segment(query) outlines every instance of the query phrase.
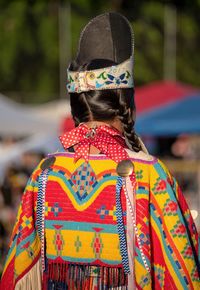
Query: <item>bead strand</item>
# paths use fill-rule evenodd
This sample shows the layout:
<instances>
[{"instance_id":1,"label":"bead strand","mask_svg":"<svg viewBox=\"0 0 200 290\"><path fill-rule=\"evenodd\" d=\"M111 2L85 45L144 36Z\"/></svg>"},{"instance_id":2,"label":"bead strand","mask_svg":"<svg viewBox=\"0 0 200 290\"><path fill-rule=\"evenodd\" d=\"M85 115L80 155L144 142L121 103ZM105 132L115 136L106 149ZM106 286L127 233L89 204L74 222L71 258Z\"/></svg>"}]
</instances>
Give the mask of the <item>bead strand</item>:
<instances>
[{"instance_id":1,"label":"bead strand","mask_svg":"<svg viewBox=\"0 0 200 290\"><path fill-rule=\"evenodd\" d=\"M119 236L120 246L120 251L122 258L122 263L124 270L125 273L127 274L131 273L130 272L128 257L127 244L126 240L125 231L124 227L122 210L120 198L121 192L122 186L123 188L123 179L122 177L118 177L116 185L116 210L117 224L117 228Z\"/></svg>"},{"instance_id":2,"label":"bead strand","mask_svg":"<svg viewBox=\"0 0 200 290\"><path fill-rule=\"evenodd\" d=\"M44 231L45 225L45 201L46 185L48 177L49 170L47 169L46 168L43 172L42 177L42 191L43 195L42 196L42 210L41 233L41 252L42 268L42 272L46 271L45 270L45 251L44 246L45 240L44 236L45 230Z\"/></svg>"},{"instance_id":3,"label":"bead strand","mask_svg":"<svg viewBox=\"0 0 200 290\"><path fill-rule=\"evenodd\" d=\"M125 194L129 208L131 215L135 232L139 247L139 248L143 262L147 271L150 273L150 269L147 263L145 256L143 252L142 246L139 236L138 230L135 219L133 210L128 194L126 186L125 179L123 179L123 186ZM135 190L136 182L135 177L134 175L134 180L131 182L130 178L128 177L133 186L134 192ZM135 195L135 192L134 193Z\"/></svg>"}]
</instances>

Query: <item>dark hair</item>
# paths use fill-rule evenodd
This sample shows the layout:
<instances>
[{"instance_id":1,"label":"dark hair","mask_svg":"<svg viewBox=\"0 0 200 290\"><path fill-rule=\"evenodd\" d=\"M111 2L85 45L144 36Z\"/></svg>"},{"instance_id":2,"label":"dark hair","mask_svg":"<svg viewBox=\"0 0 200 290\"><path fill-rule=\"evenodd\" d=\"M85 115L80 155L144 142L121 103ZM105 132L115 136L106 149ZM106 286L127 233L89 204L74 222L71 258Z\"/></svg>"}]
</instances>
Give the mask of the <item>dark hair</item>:
<instances>
[{"instance_id":1,"label":"dark hair","mask_svg":"<svg viewBox=\"0 0 200 290\"><path fill-rule=\"evenodd\" d=\"M100 90L95 90L86 92L78 93L70 93L71 112L76 126L83 122L87 122L93 120L98 121L102 121L111 120L117 117L121 120L124 130L124 135L128 141L133 150L137 152L141 150L141 146L137 136L134 130L134 126L135 122L132 115L133 110L135 110L134 97L134 88L128 88L126 89ZM80 71L96 69L110 66L116 64L115 62L108 60L96 59L87 64L82 66L78 66L76 62L71 63L70 70L75 71Z\"/></svg>"}]
</instances>

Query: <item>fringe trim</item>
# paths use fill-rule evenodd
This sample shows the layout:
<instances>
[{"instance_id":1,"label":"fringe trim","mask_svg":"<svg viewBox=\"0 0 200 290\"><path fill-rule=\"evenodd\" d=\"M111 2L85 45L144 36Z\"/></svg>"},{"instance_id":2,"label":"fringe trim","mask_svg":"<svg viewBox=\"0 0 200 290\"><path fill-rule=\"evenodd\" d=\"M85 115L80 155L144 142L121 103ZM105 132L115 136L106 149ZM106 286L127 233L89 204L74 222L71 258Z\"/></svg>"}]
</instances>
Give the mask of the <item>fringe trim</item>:
<instances>
[{"instance_id":1,"label":"fringe trim","mask_svg":"<svg viewBox=\"0 0 200 290\"><path fill-rule=\"evenodd\" d=\"M32 289L42 290L42 284L41 267L41 261L39 260L32 268L32 269L21 278L16 284L14 289L17 290L34 290Z\"/></svg>"},{"instance_id":2,"label":"fringe trim","mask_svg":"<svg viewBox=\"0 0 200 290\"><path fill-rule=\"evenodd\" d=\"M90 290L94 289L98 290L111 289L122 289L127 290L128 281L128 277L124 272L123 268L119 268L107 267L88 265L84 265L56 262L47 262L47 270L44 274L44 280L43 289L49 289L47 290L55 289L64 290L68 289L75 290Z\"/></svg>"}]
</instances>

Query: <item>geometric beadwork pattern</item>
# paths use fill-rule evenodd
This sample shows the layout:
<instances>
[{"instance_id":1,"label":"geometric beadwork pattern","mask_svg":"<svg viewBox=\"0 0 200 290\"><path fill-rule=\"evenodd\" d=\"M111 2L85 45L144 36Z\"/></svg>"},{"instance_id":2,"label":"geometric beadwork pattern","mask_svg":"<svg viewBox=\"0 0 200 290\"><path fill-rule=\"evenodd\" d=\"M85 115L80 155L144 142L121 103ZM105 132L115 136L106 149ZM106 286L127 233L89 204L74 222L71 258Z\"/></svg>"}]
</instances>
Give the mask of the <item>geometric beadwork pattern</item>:
<instances>
[{"instance_id":1,"label":"geometric beadwork pattern","mask_svg":"<svg viewBox=\"0 0 200 290\"><path fill-rule=\"evenodd\" d=\"M27 253L30 259L33 260L34 260L34 250L31 246L31 244L29 240L28 242L21 246L21 249L24 249Z\"/></svg>"},{"instance_id":2,"label":"geometric beadwork pattern","mask_svg":"<svg viewBox=\"0 0 200 290\"><path fill-rule=\"evenodd\" d=\"M75 242L74 243L75 249L76 247L76 252L79 252L79 250L82 246L82 244L80 240L80 238L78 235L77 238Z\"/></svg>"},{"instance_id":3,"label":"geometric beadwork pattern","mask_svg":"<svg viewBox=\"0 0 200 290\"><path fill-rule=\"evenodd\" d=\"M193 281L195 281L199 282L199 276L198 271L196 267L194 267L191 273L191 277Z\"/></svg>"},{"instance_id":4,"label":"geometric beadwork pattern","mask_svg":"<svg viewBox=\"0 0 200 290\"><path fill-rule=\"evenodd\" d=\"M53 241L57 254L57 256L61 256L62 255L62 251L64 247L64 240L62 235L61 232L62 225L54 225L55 231L54 238L53 236Z\"/></svg>"},{"instance_id":5,"label":"geometric beadwork pattern","mask_svg":"<svg viewBox=\"0 0 200 290\"><path fill-rule=\"evenodd\" d=\"M164 205L164 207L163 211L164 215L170 216L172 215L176 215L177 213L178 206L177 203L172 200L168 199L167 199Z\"/></svg>"},{"instance_id":6,"label":"geometric beadwork pattern","mask_svg":"<svg viewBox=\"0 0 200 290\"><path fill-rule=\"evenodd\" d=\"M30 258L30 259L34 260L34 249L30 246L26 249Z\"/></svg>"},{"instance_id":7,"label":"geometric beadwork pattern","mask_svg":"<svg viewBox=\"0 0 200 290\"><path fill-rule=\"evenodd\" d=\"M91 244L92 249L93 247L93 251L95 255L96 260L97 259L101 257L100 256L102 252L103 245L102 240L100 235L100 231L103 229L100 228L92 228L95 230L95 234Z\"/></svg>"},{"instance_id":8,"label":"geometric beadwork pattern","mask_svg":"<svg viewBox=\"0 0 200 290\"><path fill-rule=\"evenodd\" d=\"M51 206L51 212L53 212L54 216L57 217L58 217L59 213L63 212L62 211L62 207L58 205L60 204L57 202L55 202L53 206L52 208Z\"/></svg>"},{"instance_id":9,"label":"geometric beadwork pattern","mask_svg":"<svg viewBox=\"0 0 200 290\"><path fill-rule=\"evenodd\" d=\"M166 189L166 181L162 179L159 177L158 177L155 184L154 185L153 190L154 194L165 194L167 192Z\"/></svg>"},{"instance_id":10,"label":"geometric beadwork pattern","mask_svg":"<svg viewBox=\"0 0 200 290\"><path fill-rule=\"evenodd\" d=\"M142 169L135 172L136 176L136 179L142 179L143 177L143 170Z\"/></svg>"},{"instance_id":11,"label":"geometric beadwork pattern","mask_svg":"<svg viewBox=\"0 0 200 290\"><path fill-rule=\"evenodd\" d=\"M115 207L114 205L112 210L106 209L106 207L107 206L103 205L101 207L96 210L96 212L100 217L101 219L105 219L106 216L111 216L115 222L116 220L116 205ZM126 216L126 213L125 214Z\"/></svg>"},{"instance_id":12,"label":"geometric beadwork pattern","mask_svg":"<svg viewBox=\"0 0 200 290\"><path fill-rule=\"evenodd\" d=\"M163 289L164 283L165 274L164 271L164 267L160 266L162 265L156 264L158 265L154 265L154 269L156 278L157 278L161 289Z\"/></svg>"},{"instance_id":13,"label":"geometric beadwork pattern","mask_svg":"<svg viewBox=\"0 0 200 290\"><path fill-rule=\"evenodd\" d=\"M83 201L88 195L93 188L96 183L96 176L90 164L85 162L86 163L84 163L72 173L71 177L72 187L76 195L80 201Z\"/></svg>"},{"instance_id":14,"label":"geometric beadwork pattern","mask_svg":"<svg viewBox=\"0 0 200 290\"><path fill-rule=\"evenodd\" d=\"M150 283L150 279L151 277L149 275L149 273L145 275L142 275L141 279L139 284L142 289L146 287L144 286L148 286Z\"/></svg>"},{"instance_id":15,"label":"geometric beadwork pattern","mask_svg":"<svg viewBox=\"0 0 200 290\"><path fill-rule=\"evenodd\" d=\"M105 217L105 216L109 215L109 210L105 208L107 207L104 205L103 205L98 209L97 208L96 213L99 214L101 219L104 219Z\"/></svg>"},{"instance_id":16,"label":"geometric beadwork pattern","mask_svg":"<svg viewBox=\"0 0 200 290\"><path fill-rule=\"evenodd\" d=\"M52 208L50 207L48 202L45 202L45 216L48 216L48 213L51 212Z\"/></svg>"},{"instance_id":17,"label":"geometric beadwork pattern","mask_svg":"<svg viewBox=\"0 0 200 290\"><path fill-rule=\"evenodd\" d=\"M170 230L171 233L173 237L178 237L176 236L181 237L186 237L186 229L184 225L178 220L176 224L175 225L172 230Z\"/></svg>"},{"instance_id":18,"label":"geometric beadwork pattern","mask_svg":"<svg viewBox=\"0 0 200 290\"><path fill-rule=\"evenodd\" d=\"M189 259L193 259L193 252L192 247L188 244L186 244L183 250L182 252L181 250L181 254L182 254L184 258Z\"/></svg>"},{"instance_id":19,"label":"geometric beadwork pattern","mask_svg":"<svg viewBox=\"0 0 200 290\"><path fill-rule=\"evenodd\" d=\"M148 233L147 234L141 233L139 236L141 244L142 244L142 246L146 244L147 245L151 244L150 243L150 237Z\"/></svg>"},{"instance_id":20,"label":"geometric beadwork pattern","mask_svg":"<svg viewBox=\"0 0 200 290\"><path fill-rule=\"evenodd\" d=\"M34 260L34 250L31 246L31 244L29 240L28 242L21 246L21 249L24 249L27 253L30 259L33 260Z\"/></svg>"},{"instance_id":21,"label":"geometric beadwork pattern","mask_svg":"<svg viewBox=\"0 0 200 290\"><path fill-rule=\"evenodd\" d=\"M22 228L28 227L30 229L32 227L32 223L33 219L32 216L28 217L27 217L25 214L22 218L23 221L21 225L22 225Z\"/></svg>"}]
</instances>

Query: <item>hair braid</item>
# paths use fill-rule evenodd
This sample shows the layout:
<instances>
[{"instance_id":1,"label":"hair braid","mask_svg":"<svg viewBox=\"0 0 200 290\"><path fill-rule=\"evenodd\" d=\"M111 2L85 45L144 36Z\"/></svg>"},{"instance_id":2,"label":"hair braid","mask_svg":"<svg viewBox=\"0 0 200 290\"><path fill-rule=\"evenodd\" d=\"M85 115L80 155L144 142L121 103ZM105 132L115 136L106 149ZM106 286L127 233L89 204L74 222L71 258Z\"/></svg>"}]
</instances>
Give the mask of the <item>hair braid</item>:
<instances>
[{"instance_id":1,"label":"hair braid","mask_svg":"<svg viewBox=\"0 0 200 290\"><path fill-rule=\"evenodd\" d=\"M76 126L83 122L87 122L93 120L99 121L112 120L117 117L122 123L124 130L124 135L126 139L127 144L129 148L137 152L143 149L142 148L140 142L135 132L134 128L135 122L132 116L132 113L135 108L134 101L134 88L128 88L124 89L100 90L92 90L87 92L77 93L70 93L71 112ZM91 70L100 68L104 67L108 67L117 63L107 60L97 59L90 62L80 66L75 62L71 62L70 69L73 71L78 71Z\"/></svg>"},{"instance_id":2,"label":"hair braid","mask_svg":"<svg viewBox=\"0 0 200 290\"><path fill-rule=\"evenodd\" d=\"M121 121L123 125L124 131L124 135L128 144L127 145L132 148L129 148L137 152L141 150L142 150L140 142L138 137L135 132L134 128L135 122L132 116L132 111L130 107L127 107L126 103L123 101L122 100L122 96L120 93L119 106L119 111L118 116Z\"/></svg>"}]
</instances>

